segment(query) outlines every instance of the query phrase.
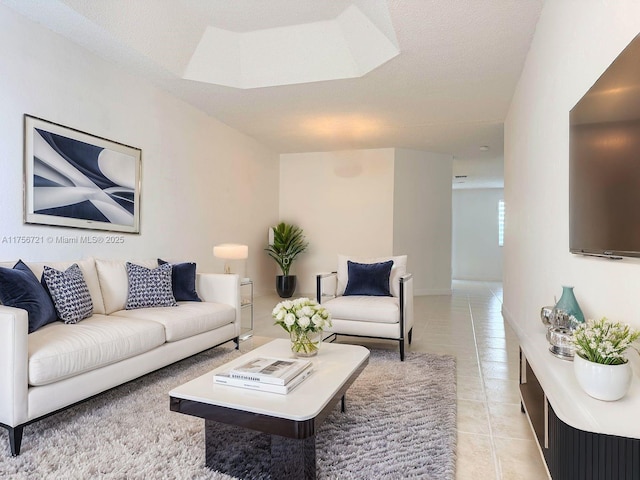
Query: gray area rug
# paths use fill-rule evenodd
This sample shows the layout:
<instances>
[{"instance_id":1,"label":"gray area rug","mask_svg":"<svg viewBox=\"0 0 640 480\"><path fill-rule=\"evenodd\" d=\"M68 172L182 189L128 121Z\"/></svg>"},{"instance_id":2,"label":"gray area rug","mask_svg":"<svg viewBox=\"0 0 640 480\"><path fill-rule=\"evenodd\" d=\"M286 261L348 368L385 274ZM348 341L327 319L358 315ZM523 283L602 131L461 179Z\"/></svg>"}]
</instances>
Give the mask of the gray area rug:
<instances>
[{"instance_id":1,"label":"gray area rug","mask_svg":"<svg viewBox=\"0 0 640 480\"><path fill-rule=\"evenodd\" d=\"M210 350L110 391L71 409L26 427L21 456L10 457L6 431L0 428L0 478L31 479L202 479L227 480L235 477L208 470L204 465L204 420L169 411L168 391L239 355L230 347L223 346ZM456 388L455 361L453 357L422 353L408 353L405 362L399 361L397 352L372 350L369 364L347 393L347 412L341 414L339 404L322 426L316 438L318 475L319 479L399 479L404 478L451 479L455 477L456 421ZM255 474L250 478L264 478Z\"/></svg>"}]
</instances>

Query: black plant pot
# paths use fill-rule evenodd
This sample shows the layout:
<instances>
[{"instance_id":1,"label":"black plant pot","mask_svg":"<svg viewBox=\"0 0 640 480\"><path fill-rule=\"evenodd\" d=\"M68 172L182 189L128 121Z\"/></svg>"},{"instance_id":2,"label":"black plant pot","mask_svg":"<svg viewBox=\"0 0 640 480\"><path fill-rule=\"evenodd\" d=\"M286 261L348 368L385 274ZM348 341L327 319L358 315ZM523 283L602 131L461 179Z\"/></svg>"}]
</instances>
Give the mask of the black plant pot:
<instances>
[{"instance_id":1,"label":"black plant pot","mask_svg":"<svg viewBox=\"0 0 640 480\"><path fill-rule=\"evenodd\" d=\"M294 294L296 287L296 275L278 275L276 278L276 288L278 295L282 298L290 298Z\"/></svg>"}]
</instances>

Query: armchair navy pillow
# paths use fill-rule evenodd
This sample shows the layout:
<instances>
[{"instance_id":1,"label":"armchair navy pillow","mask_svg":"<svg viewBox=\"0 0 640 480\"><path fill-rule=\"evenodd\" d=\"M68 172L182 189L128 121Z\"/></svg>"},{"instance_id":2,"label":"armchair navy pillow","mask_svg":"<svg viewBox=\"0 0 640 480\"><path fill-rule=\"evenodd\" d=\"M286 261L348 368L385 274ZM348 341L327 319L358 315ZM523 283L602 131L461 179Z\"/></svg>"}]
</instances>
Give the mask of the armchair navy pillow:
<instances>
[{"instance_id":1,"label":"armchair navy pillow","mask_svg":"<svg viewBox=\"0 0 640 480\"><path fill-rule=\"evenodd\" d=\"M393 259L385 262L369 264L365 264L348 261L348 281L345 289L344 296L353 296L357 295L366 296L391 296L389 282L391 270L393 266Z\"/></svg>"},{"instance_id":2,"label":"armchair navy pillow","mask_svg":"<svg viewBox=\"0 0 640 480\"><path fill-rule=\"evenodd\" d=\"M28 320L29 324L28 331L30 333L47 324L58 320L52 300L37 278L25 263L19 260L12 269L0 267L0 303L6 306L24 309L28 312Z\"/></svg>"},{"instance_id":3,"label":"armchair navy pillow","mask_svg":"<svg viewBox=\"0 0 640 480\"><path fill-rule=\"evenodd\" d=\"M190 262L183 263L176 263L172 264L172 290L176 301L192 301L199 302L203 301L199 297L196 291L196 263ZM157 259L159 265L163 265L169 263L161 259Z\"/></svg>"},{"instance_id":4,"label":"armchair navy pillow","mask_svg":"<svg viewBox=\"0 0 640 480\"><path fill-rule=\"evenodd\" d=\"M88 287L81 270L76 262L63 272L55 269L48 266L44 266L43 277L43 281L49 291L59 318L66 324L74 324L93 315L93 304Z\"/></svg>"}]
</instances>

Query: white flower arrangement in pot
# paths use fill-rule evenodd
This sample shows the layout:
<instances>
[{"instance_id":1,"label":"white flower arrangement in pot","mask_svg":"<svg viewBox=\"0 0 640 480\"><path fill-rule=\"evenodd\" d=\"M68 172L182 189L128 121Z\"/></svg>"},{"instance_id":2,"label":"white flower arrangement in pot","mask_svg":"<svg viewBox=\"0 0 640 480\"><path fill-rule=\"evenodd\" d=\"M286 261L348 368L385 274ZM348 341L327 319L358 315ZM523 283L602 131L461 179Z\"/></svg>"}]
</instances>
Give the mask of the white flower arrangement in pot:
<instances>
[{"instance_id":1,"label":"white flower arrangement in pot","mask_svg":"<svg viewBox=\"0 0 640 480\"><path fill-rule=\"evenodd\" d=\"M327 327L332 326L330 313L323 307L314 300L307 298L299 298L294 300L286 300L277 304L272 311L272 315L275 320L275 324L281 326L290 334L292 351L299 356L311 356L316 355L322 339L322 331Z\"/></svg>"},{"instance_id":2,"label":"white flower arrangement in pot","mask_svg":"<svg viewBox=\"0 0 640 480\"><path fill-rule=\"evenodd\" d=\"M627 393L632 379L632 371L624 352L640 337L640 331L634 329L628 325L620 322L613 322L603 317L599 320L589 320L585 323L578 326L574 332L573 342L575 346L574 371L579 384L590 396L602 400L611 401L620 399Z\"/></svg>"}]
</instances>

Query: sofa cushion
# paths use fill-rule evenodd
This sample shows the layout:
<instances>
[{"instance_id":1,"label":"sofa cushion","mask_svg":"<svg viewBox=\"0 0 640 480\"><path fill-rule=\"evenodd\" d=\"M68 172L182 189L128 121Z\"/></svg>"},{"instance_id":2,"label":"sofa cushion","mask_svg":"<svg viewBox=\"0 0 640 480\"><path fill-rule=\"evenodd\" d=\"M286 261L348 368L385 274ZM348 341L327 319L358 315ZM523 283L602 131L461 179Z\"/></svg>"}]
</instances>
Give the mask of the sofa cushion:
<instances>
[{"instance_id":1,"label":"sofa cushion","mask_svg":"<svg viewBox=\"0 0 640 480\"><path fill-rule=\"evenodd\" d=\"M399 323L399 301L397 297L374 296L340 296L330 300L323 301L322 305L331 313L332 319L350 320L357 321L381 323Z\"/></svg>"},{"instance_id":2,"label":"sofa cushion","mask_svg":"<svg viewBox=\"0 0 640 480\"><path fill-rule=\"evenodd\" d=\"M104 310L107 315L125 308L128 292L128 278L126 270L125 261L119 260L111 260L95 259L95 264L99 281L100 288L104 302ZM156 260L144 260L135 262L136 264L150 268L154 268L157 264Z\"/></svg>"},{"instance_id":3,"label":"sofa cushion","mask_svg":"<svg viewBox=\"0 0 640 480\"><path fill-rule=\"evenodd\" d=\"M29 357L29 385L45 385L141 354L163 344L165 340L163 326L159 323L140 319L132 320L101 315L95 315L77 324L69 325L58 322L47 325L30 335L28 343Z\"/></svg>"},{"instance_id":4,"label":"sofa cushion","mask_svg":"<svg viewBox=\"0 0 640 480\"><path fill-rule=\"evenodd\" d=\"M28 314L28 332L32 333L44 325L57 321L57 317L54 306L50 297L38 279L25 263L20 260L12 268L0 267L0 303L6 306L24 309Z\"/></svg>"},{"instance_id":5,"label":"sofa cushion","mask_svg":"<svg viewBox=\"0 0 640 480\"><path fill-rule=\"evenodd\" d=\"M47 266L44 267L43 277L43 281L51 296L58 316L64 323L73 324L91 316L93 312L93 306L92 299L82 273L78 265L75 263L63 272Z\"/></svg>"},{"instance_id":6,"label":"sofa cushion","mask_svg":"<svg viewBox=\"0 0 640 480\"><path fill-rule=\"evenodd\" d=\"M185 262L181 263L171 263L172 267L172 290L176 301L194 301L199 302L203 301L199 297L196 291L196 263L192 262ZM158 259L158 265L169 263L161 259Z\"/></svg>"},{"instance_id":7,"label":"sofa cushion","mask_svg":"<svg viewBox=\"0 0 640 480\"><path fill-rule=\"evenodd\" d=\"M236 310L230 305L208 302L179 302L177 308L165 308L159 307L134 310L122 310L114 313L115 316L136 319L152 320L164 325L166 341L171 342L216 329L221 326L235 322Z\"/></svg>"},{"instance_id":8,"label":"sofa cushion","mask_svg":"<svg viewBox=\"0 0 640 480\"><path fill-rule=\"evenodd\" d=\"M360 295L377 296L391 296L389 287L390 279L390 274L393 264L393 260L385 262L366 264L348 261L348 282L344 294L346 296Z\"/></svg>"},{"instance_id":9,"label":"sofa cushion","mask_svg":"<svg viewBox=\"0 0 640 480\"><path fill-rule=\"evenodd\" d=\"M172 264L166 264L153 268L148 268L128 262L126 262L126 267L128 278L129 289L125 309L129 310L152 307L171 307L178 306L172 291Z\"/></svg>"},{"instance_id":10,"label":"sofa cushion","mask_svg":"<svg viewBox=\"0 0 640 480\"><path fill-rule=\"evenodd\" d=\"M348 281L348 262L349 260L354 262L368 264L384 262L389 260L393 260L394 264L391 271L390 278L390 292L392 296L399 297L399 288L400 278L407 273L407 255L369 258L365 257L354 257L343 255L338 255L337 282L337 295L343 295Z\"/></svg>"},{"instance_id":11,"label":"sofa cushion","mask_svg":"<svg viewBox=\"0 0 640 480\"><path fill-rule=\"evenodd\" d=\"M40 262L26 262L29 267L34 273L37 278L41 280L45 265L58 270L64 271L74 263L78 264L83 275L85 281L90 292L93 306L93 312L97 314L104 314L105 310L95 262L94 258L89 258L78 261Z\"/></svg>"}]
</instances>

